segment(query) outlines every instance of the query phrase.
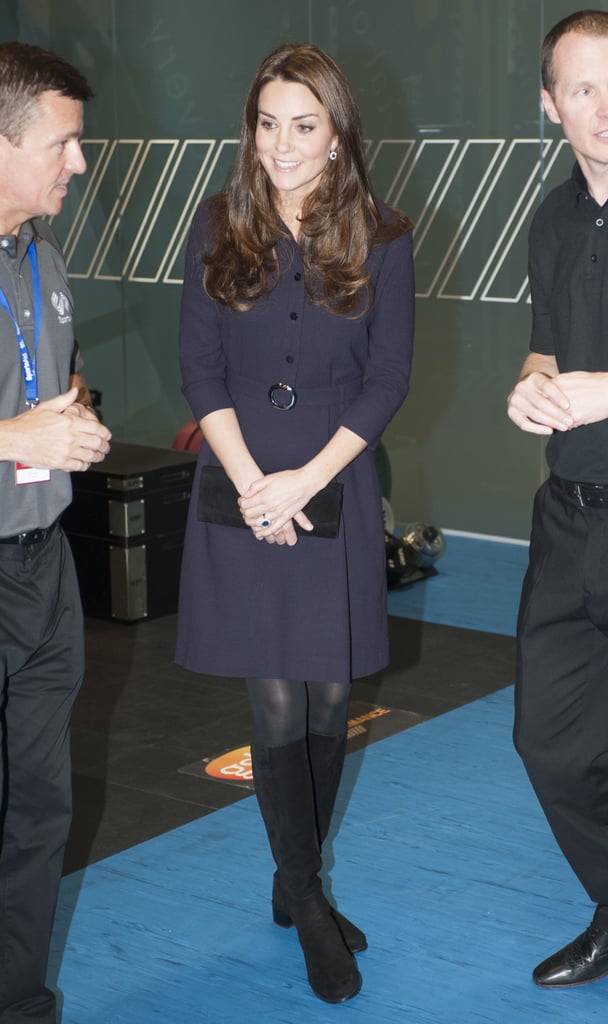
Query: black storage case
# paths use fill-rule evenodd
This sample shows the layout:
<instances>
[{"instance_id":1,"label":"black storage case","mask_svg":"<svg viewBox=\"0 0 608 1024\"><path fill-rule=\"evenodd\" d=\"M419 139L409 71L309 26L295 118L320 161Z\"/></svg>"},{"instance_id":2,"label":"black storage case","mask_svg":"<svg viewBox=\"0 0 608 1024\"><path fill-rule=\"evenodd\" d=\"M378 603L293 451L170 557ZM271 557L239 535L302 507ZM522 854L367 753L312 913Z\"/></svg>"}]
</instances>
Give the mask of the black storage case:
<instances>
[{"instance_id":1,"label":"black storage case","mask_svg":"<svg viewBox=\"0 0 608 1024\"><path fill-rule=\"evenodd\" d=\"M74 494L72 504L63 515L63 524L73 549L80 585L84 610L87 615L125 622L134 622L174 613L177 609L179 576L187 512L197 456L193 453L118 442L114 442L107 458L84 473L72 473Z\"/></svg>"}]
</instances>

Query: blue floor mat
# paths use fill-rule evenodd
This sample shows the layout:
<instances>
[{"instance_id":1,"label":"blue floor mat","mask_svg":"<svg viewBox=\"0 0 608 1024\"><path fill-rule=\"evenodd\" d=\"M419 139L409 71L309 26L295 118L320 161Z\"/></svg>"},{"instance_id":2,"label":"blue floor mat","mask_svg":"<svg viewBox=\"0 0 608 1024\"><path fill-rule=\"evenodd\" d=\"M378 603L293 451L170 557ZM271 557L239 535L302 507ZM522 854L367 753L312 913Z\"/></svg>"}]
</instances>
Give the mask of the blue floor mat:
<instances>
[{"instance_id":1,"label":"blue floor mat","mask_svg":"<svg viewBox=\"0 0 608 1024\"><path fill-rule=\"evenodd\" d=\"M434 564L438 574L399 589L389 591L388 605L389 615L507 635L514 635L520 591L528 560L528 545L521 543L479 538L445 532L445 554Z\"/></svg>"},{"instance_id":2,"label":"blue floor mat","mask_svg":"<svg viewBox=\"0 0 608 1024\"><path fill-rule=\"evenodd\" d=\"M508 688L347 756L329 859L333 891L343 911L368 932L369 950L359 957L364 987L357 998L339 1007L326 1005L310 994L296 934L272 925L269 904L272 864L254 796L64 878L53 945L53 965L66 999L62 1024L311 1024L341 1020L369 1024L590 1024L606 1020L608 981L569 992L543 992L531 983L532 966L585 927L593 910L557 849L511 744L512 690Z\"/></svg>"}]
</instances>

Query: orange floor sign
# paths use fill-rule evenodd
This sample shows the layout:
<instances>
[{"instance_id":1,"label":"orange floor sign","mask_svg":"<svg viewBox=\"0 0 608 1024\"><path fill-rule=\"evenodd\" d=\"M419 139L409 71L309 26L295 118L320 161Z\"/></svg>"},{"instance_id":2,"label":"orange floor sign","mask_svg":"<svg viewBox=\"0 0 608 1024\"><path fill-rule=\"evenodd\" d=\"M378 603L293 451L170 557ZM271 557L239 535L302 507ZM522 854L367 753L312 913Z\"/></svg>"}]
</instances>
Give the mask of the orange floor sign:
<instances>
[{"instance_id":1,"label":"orange floor sign","mask_svg":"<svg viewBox=\"0 0 608 1024\"><path fill-rule=\"evenodd\" d=\"M252 772L250 746L245 746L227 752L207 762L205 766L205 774L213 778L223 780L245 782L252 782Z\"/></svg>"}]
</instances>

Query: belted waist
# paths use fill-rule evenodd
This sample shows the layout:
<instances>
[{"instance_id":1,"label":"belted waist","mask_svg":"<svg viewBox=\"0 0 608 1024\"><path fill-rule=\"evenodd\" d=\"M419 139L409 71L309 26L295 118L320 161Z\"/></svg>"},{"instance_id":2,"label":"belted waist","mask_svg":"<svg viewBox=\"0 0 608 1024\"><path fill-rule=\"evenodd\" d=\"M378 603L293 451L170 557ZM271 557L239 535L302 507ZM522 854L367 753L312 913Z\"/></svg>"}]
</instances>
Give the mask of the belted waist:
<instances>
[{"instance_id":1,"label":"belted waist","mask_svg":"<svg viewBox=\"0 0 608 1024\"><path fill-rule=\"evenodd\" d=\"M575 500L581 507L602 508L608 508L608 484L597 484L582 482L569 481L550 473L550 480L554 484L569 497Z\"/></svg>"},{"instance_id":2,"label":"belted waist","mask_svg":"<svg viewBox=\"0 0 608 1024\"><path fill-rule=\"evenodd\" d=\"M0 544L9 544L25 546L30 546L37 545L51 535L58 525L58 520L49 527L36 529L31 531L23 532L13 536L5 538L0 538Z\"/></svg>"},{"instance_id":3,"label":"belted waist","mask_svg":"<svg viewBox=\"0 0 608 1024\"><path fill-rule=\"evenodd\" d=\"M232 395L239 394L269 402L275 408L281 411L288 411L296 405L311 406L328 406L342 403L356 397L362 391L363 381L360 376L330 387L296 387L280 381L267 383L252 379L242 375L230 372L227 376L227 386Z\"/></svg>"}]
</instances>

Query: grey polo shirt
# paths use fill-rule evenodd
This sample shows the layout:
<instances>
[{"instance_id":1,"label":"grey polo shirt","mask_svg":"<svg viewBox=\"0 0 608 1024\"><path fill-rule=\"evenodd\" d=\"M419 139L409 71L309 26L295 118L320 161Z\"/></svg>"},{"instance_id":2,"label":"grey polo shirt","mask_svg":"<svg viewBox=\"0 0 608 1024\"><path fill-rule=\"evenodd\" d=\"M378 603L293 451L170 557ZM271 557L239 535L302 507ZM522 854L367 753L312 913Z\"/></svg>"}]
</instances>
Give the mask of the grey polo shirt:
<instances>
[{"instance_id":1,"label":"grey polo shirt","mask_svg":"<svg viewBox=\"0 0 608 1024\"><path fill-rule=\"evenodd\" d=\"M19 236L0 236L0 286L20 327L31 354L34 346L34 304L30 261L27 255L28 246L35 236L40 278L42 311L37 357L40 400L46 400L67 390L75 344L72 319L73 302L64 261L48 225L36 221L23 224ZM57 519L71 500L71 482L69 473L58 470L51 471L50 481L16 485L14 464L0 460L0 537L9 537L21 532L49 526ZM26 411L25 387L15 328L7 312L0 306L0 419L8 419Z\"/></svg>"},{"instance_id":2,"label":"grey polo shirt","mask_svg":"<svg viewBox=\"0 0 608 1024\"><path fill-rule=\"evenodd\" d=\"M589 193L580 166L576 164L571 178L549 194L537 211L531 227L529 239L529 274L533 313L530 347L531 351L555 356L560 372L581 371L608 372L608 204L601 208ZM579 482L608 483L608 419L565 432L554 432L547 445L546 455L549 468L562 478Z\"/></svg>"}]
</instances>

